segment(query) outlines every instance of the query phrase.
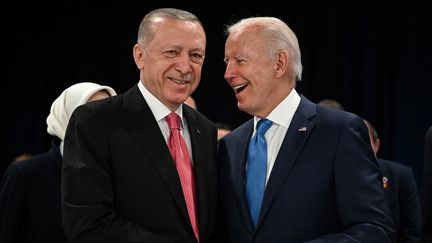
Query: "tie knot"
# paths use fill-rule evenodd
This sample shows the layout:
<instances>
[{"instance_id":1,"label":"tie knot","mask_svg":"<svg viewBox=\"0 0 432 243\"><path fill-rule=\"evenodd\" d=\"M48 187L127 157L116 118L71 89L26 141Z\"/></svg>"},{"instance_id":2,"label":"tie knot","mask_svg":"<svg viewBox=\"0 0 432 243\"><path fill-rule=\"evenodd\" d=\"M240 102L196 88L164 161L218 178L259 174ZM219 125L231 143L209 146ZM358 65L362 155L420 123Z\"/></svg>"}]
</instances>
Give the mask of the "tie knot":
<instances>
[{"instance_id":1,"label":"tie knot","mask_svg":"<svg viewBox=\"0 0 432 243\"><path fill-rule=\"evenodd\" d=\"M268 129L269 129L272 124L272 121L271 121L267 119L260 119L262 120L258 121L256 128L256 133L259 134L265 134Z\"/></svg>"},{"instance_id":2,"label":"tie knot","mask_svg":"<svg viewBox=\"0 0 432 243\"><path fill-rule=\"evenodd\" d=\"M170 114L166 116L166 120L170 129L180 129L180 123L181 119L179 115L174 112L171 112Z\"/></svg>"}]
</instances>

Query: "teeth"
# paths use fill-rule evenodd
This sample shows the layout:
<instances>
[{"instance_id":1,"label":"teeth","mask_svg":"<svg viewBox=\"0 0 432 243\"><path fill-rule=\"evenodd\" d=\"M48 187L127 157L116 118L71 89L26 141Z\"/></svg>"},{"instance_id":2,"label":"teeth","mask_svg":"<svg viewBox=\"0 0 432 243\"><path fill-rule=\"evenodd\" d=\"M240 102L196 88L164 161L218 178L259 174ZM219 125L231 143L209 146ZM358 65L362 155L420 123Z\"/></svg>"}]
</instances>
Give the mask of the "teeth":
<instances>
[{"instance_id":1,"label":"teeth","mask_svg":"<svg viewBox=\"0 0 432 243\"><path fill-rule=\"evenodd\" d=\"M181 84L187 83L187 82L175 79L171 79L176 83Z\"/></svg>"},{"instance_id":2,"label":"teeth","mask_svg":"<svg viewBox=\"0 0 432 243\"><path fill-rule=\"evenodd\" d=\"M237 90L246 86L248 84L240 84L242 85L235 86L234 89Z\"/></svg>"},{"instance_id":3,"label":"teeth","mask_svg":"<svg viewBox=\"0 0 432 243\"><path fill-rule=\"evenodd\" d=\"M234 90L238 91L240 89L248 85L246 84L240 84L242 85L234 86Z\"/></svg>"}]
</instances>

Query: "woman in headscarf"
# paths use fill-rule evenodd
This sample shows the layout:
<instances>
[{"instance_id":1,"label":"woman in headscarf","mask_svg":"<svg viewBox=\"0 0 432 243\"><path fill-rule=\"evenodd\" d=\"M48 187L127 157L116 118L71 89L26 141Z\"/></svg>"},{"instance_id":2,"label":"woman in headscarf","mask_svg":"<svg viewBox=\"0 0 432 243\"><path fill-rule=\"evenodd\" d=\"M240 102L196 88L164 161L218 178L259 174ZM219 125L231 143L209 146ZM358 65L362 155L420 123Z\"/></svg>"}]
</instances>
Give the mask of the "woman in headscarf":
<instances>
[{"instance_id":1,"label":"woman in headscarf","mask_svg":"<svg viewBox=\"0 0 432 243\"><path fill-rule=\"evenodd\" d=\"M39 243L54 242L58 243L67 242L62 226L61 205L61 169L63 149L63 143L69 119L73 111L80 105L96 100L116 95L115 90L110 87L88 82L75 84L64 90L61 94L53 103L47 119L47 133L53 136L50 151L34 156L29 159L10 164L3 177L0 189L0 242L9 243Z\"/></svg>"}]
</instances>

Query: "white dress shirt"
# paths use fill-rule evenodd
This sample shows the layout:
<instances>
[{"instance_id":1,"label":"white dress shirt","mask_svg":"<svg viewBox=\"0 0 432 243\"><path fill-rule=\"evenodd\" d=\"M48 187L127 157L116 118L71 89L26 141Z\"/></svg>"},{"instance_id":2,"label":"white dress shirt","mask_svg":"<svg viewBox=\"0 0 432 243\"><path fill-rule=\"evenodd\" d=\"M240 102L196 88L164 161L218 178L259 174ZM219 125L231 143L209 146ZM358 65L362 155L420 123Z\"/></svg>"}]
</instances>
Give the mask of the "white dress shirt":
<instances>
[{"instance_id":1,"label":"white dress shirt","mask_svg":"<svg viewBox=\"0 0 432 243\"><path fill-rule=\"evenodd\" d=\"M290 93L266 118L272 121L272 125L265 134L265 137L267 145L267 163L266 186L271 173L272 169L279 151L295 112L299 106L301 98L298 94L294 88ZM252 136L253 137L256 131L256 126L260 118L254 116L254 130Z\"/></svg>"},{"instance_id":2,"label":"white dress shirt","mask_svg":"<svg viewBox=\"0 0 432 243\"><path fill-rule=\"evenodd\" d=\"M168 144L168 140L170 132L168 124L165 119L166 116L171 113L171 110L166 107L163 103L147 90L140 80L138 86L144 98L151 110L157 122L167 144ZM180 116L181 120L181 126L180 131L186 143L191 160L193 165L192 147L186 119L183 117L182 112L183 105L180 105L175 112Z\"/></svg>"}]
</instances>

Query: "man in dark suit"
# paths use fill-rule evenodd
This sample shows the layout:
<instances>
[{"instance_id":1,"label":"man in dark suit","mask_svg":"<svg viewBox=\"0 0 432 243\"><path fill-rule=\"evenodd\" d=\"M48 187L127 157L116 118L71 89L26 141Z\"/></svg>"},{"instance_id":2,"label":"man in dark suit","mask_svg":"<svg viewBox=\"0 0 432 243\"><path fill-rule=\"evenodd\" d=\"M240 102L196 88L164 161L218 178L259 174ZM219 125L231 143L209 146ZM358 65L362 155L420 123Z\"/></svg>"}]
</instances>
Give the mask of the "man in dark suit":
<instances>
[{"instance_id":1,"label":"man in dark suit","mask_svg":"<svg viewBox=\"0 0 432 243\"><path fill-rule=\"evenodd\" d=\"M423 241L426 243L432 243L432 126L427 131L425 136L424 147L424 159L423 178L422 201L422 212L423 234Z\"/></svg>"},{"instance_id":2,"label":"man in dark suit","mask_svg":"<svg viewBox=\"0 0 432 243\"><path fill-rule=\"evenodd\" d=\"M138 34L138 42L133 49L135 62L140 72L140 81L128 91L111 99L79 107L72 116L66 135L63 174L63 203L65 232L71 242L150 242L154 243L163 242L216 242L217 173L216 168L216 126L201 114L183 103L198 86L205 54L206 37L201 23L196 16L188 12L176 9L158 9L147 14L141 23ZM180 119L179 127L173 127L172 119ZM179 143L174 146L172 139Z\"/></svg>"},{"instance_id":3,"label":"man in dark suit","mask_svg":"<svg viewBox=\"0 0 432 243\"><path fill-rule=\"evenodd\" d=\"M63 148L63 142L68 121L74 109L78 106L88 102L116 95L116 93L111 87L89 82L81 82L73 85L64 90L58 98L51 105L50 113L47 118L47 131L52 137L51 148L47 152L34 155L28 159L20 161L16 161L9 165L2 179L0 190L0 243L45 243L49 242L62 243L67 242L62 223L61 206L61 171Z\"/></svg>"},{"instance_id":4,"label":"man in dark suit","mask_svg":"<svg viewBox=\"0 0 432 243\"><path fill-rule=\"evenodd\" d=\"M399 163L377 157L380 146L380 140L377 132L373 125L368 121L364 120L368 128L371 146L376 157L382 173L383 185L386 200L391 211L397 234L397 242L421 242L421 209L419 195L413 172L411 168Z\"/></svg>"},{"instance_id":5,"label":"man in dark suit","mask_svg":"<svg viewBox=\"0 0 432 243\"><path fill-rule=\"evenodd\" d=\"M299 46L295 35L287 25L279 19L270 17L247 18L229 27L225 48L225 61L227 65L224 77L235 92L239 109L253 115L254 117L221 139L218 148L220 180L220 194L222 222L226 232L225 241L246 243L253 242L291 242L392 242L395 235L389 211L385 205L381 177L378 165L370 147L367 129L361 118L347 112L338 111L318 106L296 92L294 88L297 80L301 78L301 62ZM257 181L263 177L264 181ZM263 161L257 160L260 156Z\"/></svg>"}]
</instances>

